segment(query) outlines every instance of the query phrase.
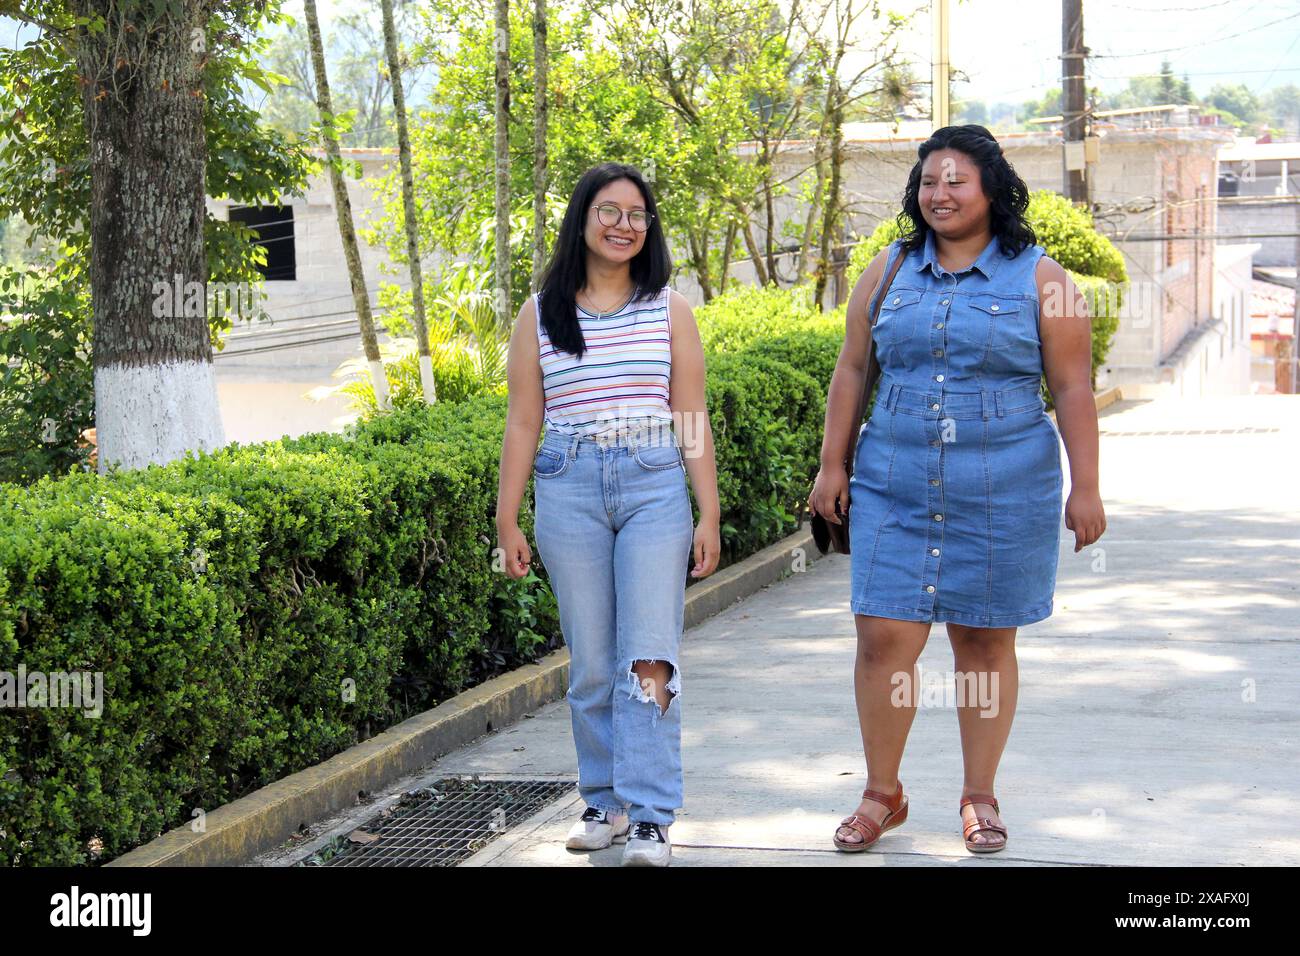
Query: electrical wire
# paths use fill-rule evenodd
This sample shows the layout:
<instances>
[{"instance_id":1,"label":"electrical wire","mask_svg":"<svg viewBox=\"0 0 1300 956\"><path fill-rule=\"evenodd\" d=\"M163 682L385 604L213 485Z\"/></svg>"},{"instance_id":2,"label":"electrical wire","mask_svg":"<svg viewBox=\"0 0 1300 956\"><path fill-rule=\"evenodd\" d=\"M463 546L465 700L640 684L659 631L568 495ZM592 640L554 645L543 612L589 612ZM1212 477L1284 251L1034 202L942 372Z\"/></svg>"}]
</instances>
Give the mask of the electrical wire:
<instances>
[{"instance_id":1,"label":"electrical wire","mask_svg":"<svg viewBox=\"0 0 1300 956\"><path fill-rule=\"evenodd\" d=\"M1133 53L1111 54L1092 53L1089 59L1118 59L1181 51L1224 42L1254 33L1281 23L1300 18L1300 11L1263 24L1230 35L1217 37L1211 40L1174 47L1137 52ZM1241 15L1234 15L1233 20L1239 20Z\"/></svg>"}]
</instances>

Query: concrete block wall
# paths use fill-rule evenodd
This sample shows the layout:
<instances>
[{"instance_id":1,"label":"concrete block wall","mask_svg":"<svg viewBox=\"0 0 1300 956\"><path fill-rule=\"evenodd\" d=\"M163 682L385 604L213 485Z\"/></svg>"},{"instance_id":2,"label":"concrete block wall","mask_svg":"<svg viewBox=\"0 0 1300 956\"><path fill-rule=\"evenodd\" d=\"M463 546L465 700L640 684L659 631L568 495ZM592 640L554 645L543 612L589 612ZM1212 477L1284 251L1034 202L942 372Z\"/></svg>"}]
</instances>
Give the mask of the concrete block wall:
<instances>
[{"instance_id":1,"label":"concrete block wall","mask_svg":"<svg viewBox=\"0 0 1300 956\"><path fill-rule=\"evenodd\" d=\"M1297 232L1297 203L1300 198L1293 196L1270 201L1266 198L1250 202L1237 202L1231 199L1222 200L1218 209L1219 232L1243 237L1241 241L1259 244L1260 250L1255 257L1255 265L1269 266L1296 267L1296 240L1290 236L1255 236L1260 233L1285 234Z\"/></svg>"},{"instance_id":2,"label":"concrete block wall","mask_svg":"<svg viewBox=\"0 0 1300 956\"><path fill-rule=\"evenodd\" d=\"M318 317L321 322L344 318L353 311L351 288L336 217L333 192L327 170L322 169L311 176L304 197L284 197L284 204L293 208L296 279L266 282L267 298L265 308L276 320ZM381 267L390 261L384 248L368 244L361 235L384 211L376 187L377 180L388 173L388 164L396 158L380 150L345 151L345 159L360 161L363 178L348 177L347 186L359 243L362 266L372 306L377 300L380 279L406 286L405 276L382 273ZM228 218L229 203L209 201L209 207L218 218Z\"/></svg>"}]
</instances>

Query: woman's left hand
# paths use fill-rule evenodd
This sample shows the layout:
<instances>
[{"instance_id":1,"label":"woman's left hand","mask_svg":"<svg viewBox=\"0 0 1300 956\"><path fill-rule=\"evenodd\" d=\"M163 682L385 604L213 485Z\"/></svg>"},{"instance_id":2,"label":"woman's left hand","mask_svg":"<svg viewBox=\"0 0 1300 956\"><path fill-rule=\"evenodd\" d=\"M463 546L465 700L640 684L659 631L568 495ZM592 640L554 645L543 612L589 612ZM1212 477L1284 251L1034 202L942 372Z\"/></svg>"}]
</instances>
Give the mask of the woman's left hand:
<instances>
[{"instance_id":1,"label":"woman's left hand","mask_svg":"<svg viewBox=\"0 0 1300 956\"><path fill-rule=\"evenodd\" d=\"M718 522L701 521L694 531L694 567L690 573L692 577L701 578L708 576L716 569L720 558L720 534Z\"/></svg>"},{"instance_id":2,"label":"woman's left hand","mask_svg":"<svg viewBox=\"0 0 1300 956\"><path fill-rule=\"evenodd\" d=\"M1076 538L1075 553L1097 541L1105 531L1106 521L1103 505L1099 493L1095 490L1083 491L1072 488L1065 507L1065 523L1067 528L1075 533Z\"/></svg>"}]
</instances>

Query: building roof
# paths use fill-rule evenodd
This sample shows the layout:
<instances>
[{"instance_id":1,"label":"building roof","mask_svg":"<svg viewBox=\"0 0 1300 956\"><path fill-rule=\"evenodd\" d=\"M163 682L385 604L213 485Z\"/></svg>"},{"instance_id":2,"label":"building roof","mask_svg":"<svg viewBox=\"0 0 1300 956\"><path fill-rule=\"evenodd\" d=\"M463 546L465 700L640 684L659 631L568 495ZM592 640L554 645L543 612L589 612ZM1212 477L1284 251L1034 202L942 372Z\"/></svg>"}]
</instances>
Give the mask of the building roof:
<instances>
[{"instance_id":1,"label":"building roof","mask_svg":"<svg viewBox=\"0 0 1300 956\"><path fill-rule=\"evenodd\" d=\"M1195 104L1162 104L1136 107L1104 110L1092 110L1090 116L1097 117L1136 116L1149 114L1172 113L1181 110L1190 112L1199 111L1201 107ZM1064 115L1057 115L1033 118L1026 121L1026 125L1043 124L1064 122Z\"/></svg>"},{"instance_id":2,"label":"building roof","mask_svg":"<svg viewBox=\"0 0 1300 956\"><path fill-rule=\"evenodd\" d=\"M340 154L346 158L360 161L370 159L383 160L398 156L398 150L393 147L341 147ZM322 159L325 155L324 148L317 146L307 147L307 153Z\"/></svg>"},{"instance_id":3,"label":"building roof","mask_svg":"<svg viewBox=\"0 0 1300 956\"><path fill-rule=\"evenodd\" d=\"M1108 145L1167 142L1194 143L1222 143L1231 141L1232 135L1228 128L1211 126L1173 126L1138 128L1125 128L1099 123L1093 128L1101 138L1103 148ZM844 146L872 147L881 152L902 152L915 153L917 147L931 135L934 126L927 120L900 124L898 131L894 133L892 123L846 123L844 129ZM1060 130L1042 129L1040 130L994 133L998 143L1005 147L1059 147L1063 140ZM772 144L781 153L798 153L813 150L816 141L809 139L788 139ZM747 141L737 145L736 150L739 155L755 155L762 146L756 141Z\"/></svg>"},{"instance_id":4,"label":"building roof","mask_svg":"<svg viewBox=\"0 0 1300 956\"><path fill-rule=\"evenodd\" d=\"M1264 161L1300 159L1300 142L1281 142L1259 143L1250 138L1237 137L1233 143L1224 146L1220 149L1218 157L1220 162L1243 161L1252 160Z\"/></svg>"},{"instance_id":5,"label":"building roof","mask_svg":"<svg viewBox=\"0 0 1300 956\"><path fill-rule=\"evenodd\" d=\"M1256 339L1291 338L1293 334L1295 299L1295 290L1286 286L1255 278L1251 284L1251 320L1250 327L1251 337Z\"/></svg>"}]
</instances>

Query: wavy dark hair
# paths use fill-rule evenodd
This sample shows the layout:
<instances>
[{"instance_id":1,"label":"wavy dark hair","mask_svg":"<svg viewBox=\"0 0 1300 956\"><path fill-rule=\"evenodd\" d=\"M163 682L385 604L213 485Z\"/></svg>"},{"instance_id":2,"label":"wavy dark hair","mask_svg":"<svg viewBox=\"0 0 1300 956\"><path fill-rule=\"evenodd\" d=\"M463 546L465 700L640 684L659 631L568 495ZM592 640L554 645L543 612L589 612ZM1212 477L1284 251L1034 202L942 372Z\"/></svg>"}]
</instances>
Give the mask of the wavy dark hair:
<instances>
[{"instance_id":1,"label":"wavy dark hair","mask_svg":"<svg viewBox=\"0 0 1300 956\"><path fill-rule=\"evenodd\" d=\"M582 175L572 193L549 261L539 286L542 326L554 345L581 358L585 351L585 342L576 313L576 293L586 284L588 251L584 236L587 213L597 193L609 183L619 179L628 179L639 189L647 212L653 216L645 234L642 248L628 265L634 286L633 300L657 293L667 284L671 274L671 258L652 190L640 171L635 166L609 162L590 168Z\"/></svg>"},{"instance_id":2,"label":"wavy dark hair","mask_svg":"<svg viewBox=\"0 0 1300 956\"><path fill-rule=\"evenodd\" d=\"M902 235L903 254L924 248L930 228L921 212L919 194L923 163L930 153L947 148L963 153L979 168L982 189L990 204L990 228L1007 258L1014 258L1026 248L1036 244L1037 237L1025 217L1029 200L1028 187L1006 158L994 136L982 125L943 126L919 146L917 162L911 171L904 191L902 211L897 219Z\"/></svg>"}]
</instances>

